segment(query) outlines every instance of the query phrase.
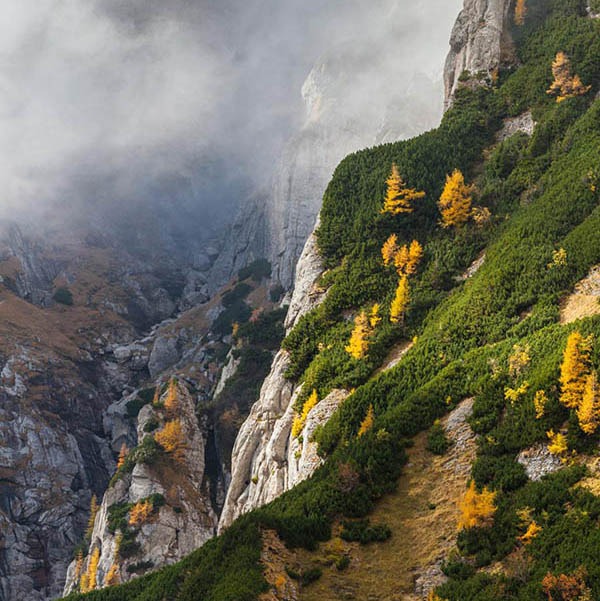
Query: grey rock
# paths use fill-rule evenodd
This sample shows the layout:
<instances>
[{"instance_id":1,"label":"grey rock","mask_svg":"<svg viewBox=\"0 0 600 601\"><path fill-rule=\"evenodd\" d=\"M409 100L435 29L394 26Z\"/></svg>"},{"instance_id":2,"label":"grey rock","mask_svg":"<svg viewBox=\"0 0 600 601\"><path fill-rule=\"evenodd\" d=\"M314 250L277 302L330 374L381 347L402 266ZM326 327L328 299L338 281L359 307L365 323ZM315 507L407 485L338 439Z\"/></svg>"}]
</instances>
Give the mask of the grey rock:
<instances>
[{"instance_id":1,"label":"grey rock","mask_svg":"<svg viewBox=\"0 0 600 601\"><path fill-rule=\"evenodd\" d=\"M170 336L163 336L159 334L155 341L151 351L148 363L148 367L151 377L154 379L168 368L176 364L180 360L180 355L177 338Z\"/></svg>"},{"instance_id":2,"label":"grey rock","mask_svg":"<svg viewBox=\"0 0 600 601\"><path fill-rule=\"evenodd\" d=\"M454 95L460 84L459 79L464 71L474 75L481 72L488 74L498 68L514 63L516 59L509 27L511 0L465 0L463 9L459 15L452 32L450 43L451 48L447 58L444 72L445 104L446 108L450 106Z\"/></svg>"},{"instance_id":3,"label":"grey rock","mask_svg":"<svg viewBox=\"0 0 600 601\"><path fill-rule=\"evenodd\" d=\"M562 467L562 463L559 457L551 454L547 445L540 443L520 452L517 457L517 461L524 466L527 475L531 480L536 481L540 480L544 476L556 472Z\"/></svg>"}]
</instances>

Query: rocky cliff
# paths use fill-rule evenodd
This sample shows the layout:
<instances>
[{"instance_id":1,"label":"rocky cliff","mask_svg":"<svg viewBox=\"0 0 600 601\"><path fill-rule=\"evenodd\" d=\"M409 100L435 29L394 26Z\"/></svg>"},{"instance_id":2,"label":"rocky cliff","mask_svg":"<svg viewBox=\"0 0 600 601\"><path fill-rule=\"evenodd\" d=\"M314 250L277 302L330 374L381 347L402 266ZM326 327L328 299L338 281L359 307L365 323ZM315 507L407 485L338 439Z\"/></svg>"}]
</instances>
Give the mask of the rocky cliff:
<instances>
[{"instance_id":1,"label":"rocky cliff","mask_svg":"<svg viewBox=\"0 0 600 601\"><path fill-rule=\"evenodd\" d=\"M510 32L511 0L465 0L464 7L459 16L452 31L450 42L451 48L446 61L444 73L445 101L446 108L451 104L453 95L457 89L465 72L478 77L487 77L499 68L513 63L515 59L513 46Z\"/></svg>"},{"instance_id":2,"label":"rocky cliff","mask_svg":"<svg viewBox=\"0 0 600 601\"><path fill-rule=\"evenodd\" d=\"M350 44L333 49L315 65L305 81L301 91L305 107L305 115L302 127L287 143L276 165L269 187L245 201L211 273L212 286L217 286L254 259L266 257L273 265L273 279L289 290L293 284L295 267L304 245L314 226L323 194L336 166L345 155L373 144L411 137L435 125L441 113L439 86L424 75L412 72L397 73L395 79L400 83L392 95L382 89L389 76L383 66L378 70L373 67L381 60L374 48L357 48Z\"/></svg>"},{"instance_id":3,"label":"rocky cliff","mask_svg":"<svg viewBox=\"0 0 600 601\"><path fill-rule=\"evenodd\" d=\"M164 388L164 393L155 397L155 401L141 409L137 422L137 439L140 443L118 470L103 498L95 517L89 537L87 555L72 562L68 570L65 594L88 587L91 574L99 586L111 583L126 581L147 570L175 562L201 545L214 535L217 519L211 504L205 473L206 432L201 430L195 412L195 401L184 384L173 384ZM181 426L181 448L162 452L153 444L154 434L164 429L170 422Z\"/></svg>"}]
</instances>

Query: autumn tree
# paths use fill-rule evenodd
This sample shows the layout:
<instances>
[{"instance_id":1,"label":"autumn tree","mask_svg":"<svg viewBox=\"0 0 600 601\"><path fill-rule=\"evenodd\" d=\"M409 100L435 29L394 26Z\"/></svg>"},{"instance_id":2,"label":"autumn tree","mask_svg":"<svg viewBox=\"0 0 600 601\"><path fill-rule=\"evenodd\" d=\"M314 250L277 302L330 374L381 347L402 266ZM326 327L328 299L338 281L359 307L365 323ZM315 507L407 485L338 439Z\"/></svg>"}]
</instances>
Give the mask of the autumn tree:
<instances>
[{"instance_id":1,"label":"autumn tree","mask_svg":"<svg viewBox=\"0 0 600 601\"><path fill-rule=\"evenodd\" d=\"M375 303L372 308L369 317L369 324L372 330L376 328L381 321L380 310L380 305L377 303Z\"/></svg>"},{"instance_id":2,"label":"autumn tree","mask_svg":"<svg viewBox=\"0 0 600 601\"><path fill-rule=\"evenodd\" d=\"M295 438L301 433L304 428L308 415L313 408L318 404L319 400L317 391L314 389L308 399L304 402L301 413L295 416L292 425L292 437Z\"/></svg>"},{"instance_id":3,"label":"autumn tree","mask_svg":"<svg viewBox=\"0 0 600 601\"><path fill-rule=\"evenodd\" d=\"M171 415L175 414L179 406L178 393L177 382L175 378L171 378L169 381L166 398L164 404L165 410Z\"/></svg>"},{"instance_id":4,"label":"autumn tree","mask_svg":"<svg viewBox=\"0 0 600 601\"><path fill-rule=\"evenodd\" d=\"M383 262L386 267L394 263L395 256L399 249L398 244L398 238L396 234L391 234L384 244L381 251Z\"/></svg>"},{"instance_id":5,"label":"autumn tree","mask_svg":"<svg viewBox=\"0 0 600 601\"><path fill-rule=\"evenodd\" d=\"M82 573L83 563L83 554L81 550L79 550L76 555L76 559L74 575L75 580L79 579Z\"/></svg>"},{"instance_id":6,"label":"autumn tree","mask_svg":"<svg viewBox=\"0 0 600 601\"><path fill-rule=\"evenodd\" d=\"M526 0L517 0L515 6L514 21L517 26L520 26L524 25L527 12Z\"/></svg>"},{"instance_id":7,"label":"autumn tree","mask_svg":"<svg viewBox=\"0 0 600 601\"><path fill-rule=\"evenodd\" d=\"M345 349L351 356L358 360L363 358L367 353L369 345L368 340L371 330L369 319L365 311L361 311L356 317L354 321L354 328L349 342Z\"/></svg>"},{"instance_id":8,"label":"autumn tree","mask_svg":"<svg viewBox=\"0 0 600 601\"><path fill-rule=\"evenodd\" d=\"M584 95L591 89L591 86L585 86L578 75L572 75L572 69L571 62L567 54L561 51L557 53L552 65L552 71L554 80L547 92L548 94L557 96L557 102L561 102L568 98Z\"/></svg>"},{"instance_id":9,"label":"autumn tree","mask_svg":"<svg viewBox=\"0 0 600 601\"><path fill-rule=\"evenodd\" d=\"M148 499L143 501L137 501L130 510L128 522L130 526L140 526L148 521L153 512L154 508L152 502Z\"/></svg>"},{"instance_id":10,"label":"autumn tree","mask_svg":"<svg viewBox=\"0 0 600 601\"><path fill-rule=\"evenodd\" d=\"M577 410L577 414L580 426L583 432L590 435L595 433L600 424L600 392L597 374L594 370L586 378L581 404Z\"/></svg>"},{"instance_id":11,"label":"autumn tree","mask_svg":"<svg viewBox=\"0 0 600 601\"><path fill-rule=\"evenodd\" d=\"M123 443L120 450L118 459L117 464L117 470L123 467L126 458L128 453L128 449L125 443Z\"/></svg>"},{"instance_id":12,"label":"autumn tree","mask_svg":"<svg viewBox=\"0 0 600 601\"><path fill-rule=\"evenodd\" d=\"M488 526L491 525L496 509L495 501L496 493L485 487L479 493L472 479L460 505L461 515L459 522L459 528L467 528Z\"/></svg>"},{"instance_id":13,"label":"autumn tree","mask_svg":"<svg viewBox=\"0 0 600 601\"><path fill-rule=\"evenodd\" d=\"M97 547L95 547L90 557L87 570L85 579L82 579L85 584L85 591L84 588L84 584L81 584L82 592L88 592L97 589L97 575L98 567L100 556L100 549Z\"/></svg>"},{"instance_id":14,"label":"autumn tree","mask_svg":"<svg viewBox=\"0 0 600 601\"><path fill-rule=\"evenodd\" d=\"M577 331L573 331L568 338L562 361L560 377L561 391L560 401L567 407L573 409L577 409L581 403L586 382L586 379L590 372L590 356L592 344L592 336L585 338Z\"/></svg>"},{"instance_id":15,"label":"autumn tree","mask_svg":"<svg viewBox=\"0 0 600 601\"><path fill-rule=\"evenodd\" d=\"M566 436L560 432L555 433L552 429L545 433L549 439L548 450L553 455L561 456L565 454L568 450L568 442Z\"/></svg>"},{"instance_id":16,"label":"autumn tree","mask_svg":"<svg viewBox=\"0 0 600 601\"><path fill-rule=\"evenodd\" d=\"M394 258L394 265L400 277L413 275L415 273L423 255L423 249L421 245L417 240L413 240L409 246L405 245L399 249Z\"/></svg>"},{"instance_id":17,"label":"autumn tree","mask_svg":"<svg viewBox=\"0 0 600 601\"><path fill-rule=\"evenodd\" d=\"M396 215L406 213L412 213L414 209L412 205L413 201L425 198L425 192L417 190L413 188L408 188L406 184L401 177L396 164L393 164L391 172L386 182L387 186L387 190L384 202L384 206L381 212Z\"/></svg>"},{"instance_id":18,"label":"autumn tree","mask_svg":"<svg viewBox=\"0 0 600 601\"><path fill-rule=\"evenodd\" d=\"M176 419L166 423L163 428L154 435L155 440L175 461L183 461L185 454L185 446L184 436L180 420Z\"/></svg>"},{"instance_id":19,"label":"autumn tree","mask_svg":"<svg viewBox=\"0 0 600 601\"><path fill-rule=\"evenodd\" d=\"M534 520L528 526L526 532L522 535L518 537L521 542L526 545L530 543L533 539L537 537L542 530L542 527L538 525Z\"/></svg>"},{"instance_id":20,"label":"autumn tree","mask_svg":"<svg viewBox=\"0 0 600 601\"><path fill-rule=\"evenodd\" d=\"M370 404L365 417L361 423L360 427L358 431L358 436L360 437L367 433L373 427L374 421L374 409L372 404Z\"/></svg>"},{"instance_id":21,"label":"autumn tree","mask_svg":"<svg viewBox=\"0 0 600 601\"><path fill-rule=\"evenodd\" d=\"M546 406L548 402L548 398L544 390L539 390L535 393L533 401L536 414L536 419L541 419L544 415Z\"/></svg>"},{"instance_id":22,"label":"autumn tree","mask_svg":"<svg viewBox=\"0 0 600 601\"><path fill-rule=\"evenodd\" d=\"M410 290L407 276L403 276L399 280L394 299L392 302L390 310L390 321L393 323L397 323L403 321L410 299Z\"/></svg>"},{"instance_id":23,"label":"autumn tree","mask_svg":"<svg viewBox=\"0 0 600 601\"><path fill-rule=\"evenodd\" d=\"M574 601L586 599L591 599L591 591L586 583L587 572L584 567L580 567L572 574L560 574L557 576L549 572L545 576L542 581L542 590L547 596L548 601Z\"/></svg>"},{"instance_id":24,"label":"autumn tree","mask_svg":"<svg viewBox=\"0 0 600 601\"><path fill-rule=\"evenodd\" d=\"M90 515L88 521L86 532L86 537L89 538L91 537L94 527L96 515L97 515L99 508L96 495L92 495L90 506Z\"/></svg>"},{"instance_id":25,"label":"autumn tree","mask_svg":"<svg viewBox=\"0 0 600 601\"><path fill-rule=\"evenodd\" d=\"M446 182L442 193L439 200L438 205L442 217L441 223L444 228L455 227L459 227L465 224L471 216L472 210L472 196L474 189L474 185L466 185L463 174L460 170L456 169L452 174L446 177Z\"/></svg>"}]
</instances>

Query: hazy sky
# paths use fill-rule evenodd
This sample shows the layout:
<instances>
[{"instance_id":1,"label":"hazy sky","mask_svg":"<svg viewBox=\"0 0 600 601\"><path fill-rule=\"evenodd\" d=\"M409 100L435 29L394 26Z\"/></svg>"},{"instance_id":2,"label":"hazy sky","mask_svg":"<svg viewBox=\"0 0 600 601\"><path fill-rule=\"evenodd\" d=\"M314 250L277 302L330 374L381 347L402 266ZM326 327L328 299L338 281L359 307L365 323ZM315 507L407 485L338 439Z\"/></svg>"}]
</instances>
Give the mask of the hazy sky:
<instances>
[{"instance_id":1,"label":"hazy sky","mask_svg":"<svg viewBox=\"0 0 600 601\"><path fill-rule=\"evenodd\" d=\"M381 47L385 61L433 74L441 72L451 26L460 6L461 0L168 0L2 0L0 26L0 209L31 208L54 202L68 208L115 202L143 201L178 202L205 207L232 203L252 185L264 182L285 138L303 122L300 86L316 59L342 41ZM406 39L411 39L411 51L406 53Z\"/></svg>"}]
</instances>

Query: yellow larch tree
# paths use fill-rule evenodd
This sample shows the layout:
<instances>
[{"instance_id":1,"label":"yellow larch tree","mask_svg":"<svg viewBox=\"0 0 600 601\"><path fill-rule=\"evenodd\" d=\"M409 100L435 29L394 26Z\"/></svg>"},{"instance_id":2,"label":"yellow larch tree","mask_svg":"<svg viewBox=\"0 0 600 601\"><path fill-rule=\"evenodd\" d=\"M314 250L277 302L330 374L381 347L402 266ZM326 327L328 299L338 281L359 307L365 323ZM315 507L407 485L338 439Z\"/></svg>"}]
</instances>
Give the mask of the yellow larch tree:
<instances>
[{"instance_id":1,"label":"yellow larch tree","mask_svg":"<svg viewBox=\"0 0 600 601\"><path fill-rule=\"evenodd\" d=\"M88 566L87 575L87 590L90 591L97 589L97 575L98 567L100 556L100 549L97 547L95 547L91 555Z\"/></svg>"},{"instance_id":2,"label":"yellow larch tree","mask_svg":"<svg viewBox=\"0 0 600 601\"><path fill-rule=\"evenodd\" d=\"M375 303L372 308L369 317L369 323L371 330L375 329L381 321L380 310L380 305L377 303Z\"/></svg>"},{"instance_id":3,"label":"yellow larch tree","mask_svg":"<svg viewBox=\"0 0 600 601\"><path fill-rule=\"evenodd\" d=\"M441 223L444 228L455 227L460 227L468 221L472 213L472 196L475 186L466 184L462 172L456 168L453 173L446 177L446 182L442 193L439 200L438 205L442 217Z\"/></svg>"},{"instance_id":4,"label":"yellow larch tree","mask_svg":"<svg viewBox=\"0 0 600 601\"><path fill-rule=\"evenodd\" d=\"M561 102L566 99L586 94L591 88L591 86L585 86L578 75L572 75L572 69L571 62L568 56L565 52L558 52L552 65L552 71L554 80L547 92L548 94L556 96L557 102Z\"/></svg>"},{"instance_id":5,"label":"yellow larch tree","mask_svg":"<svg viewBox=\"0 0 600 601\"><path fill-rule=\"evenodd\" d=\"M521 26L524 25L527 12L526 0L517 0L515 6L514 21L517 26Z\"/></svg>"},{"instance_id":6,"label":"yellow larch tree","mask_svg":"<svg viewBox=\"0 0 600 601\"><path fill-rule=\"evenodd\" d=\"M104 581L104 586L108 587L109 586L114 586L119 584L120 580L119 567L117 563L113 562L106 575Z\"/></svg>"},{"instance_id":7,"label":"yellow larch tree","mask_svg":"<svg viewBox=\"0 0 600 601\"><path fill-rule=\"evenodd\" d=\"M371 329L368 316L365 311L361 311L356 317L354 321L354 327L348 345L344 348L351 356L358 360L362 359L367 353L369 345L368 338L371 333Z\"/></svg>"},{"instance_id":8,"label":"yellow larch tree","mask_svg":"<svg viewBox=\"0 0 600 601\"><path fill-rule=\"evenodd\" d=\"M374 409L372 404L370 404L367 413L360 426L358 432L358 437L362 436L372 429L374 422Z\"/></svg>"},{"instance_id":9,"label":"yellow larch tree","mask_svg":"<svg viewBox=\"0 0 600 601\"><path fill-rule=\"evenodd\" d=\"M310 412L319 402L317 390L313 390L311 394L308 399L304 402L301 413L295 416L293 421L292 428L292 437L295 438L301 433L305 425L307 417Z\"/></svg>"},{"instance_id":10,"label":"yellow larch tree","mask_svg":"<svg viewBox=\"0 0 600 601\"><path fill-rule=\"evenodd\" d=\"M414 209L412 205L413 201L425 198L425 192L415 190L417 189L407 187L400 174L396 164L393 164L390 175L386 181L387 186L387 190L384 202L384 206L381 212L396 215L406 213L412 213Z\"/></svg>"},{"instance_id":11,"label":"yellow larch tree","mask_svg":"<svg viewBox=\"0 0 600 601\"><path fill-rule=\"evenodd\" d=\"M403 276L399 280L394 299L392 302L390 310L390 321L393 323L397 323L403 321L410 299L410 289L407 276Z\"/></svg>"},{"instance_id":12,"label":"yellow larch tree","mask_svg":"<svg viewBox=\"0 0 600 601\"><path fill-rule=\"evenodd\" d=\"M136 502L130 510L128 522L130 526L140 526L148 521L152 514L154 508L152 502L148 500Z\"/></svg>"},{"instance_id":13,"label":"yellow larch tree","mask_svg":"<svg viewBox=\"0 0 600 601\"><path fill-rule=\"evenodd\" d=\"M548 402L548 398L544 390L539 390L535 393L533 401L536 414L536 419L541 419L544 415L546 406Z\"/></svg>"},{"instance_id":14,"label":"yellow larch tree","mask_svg":"<svg viewBox=\"0 0 600 601\"><path fill-rule=\"evenodd\" d=\"M597 373L593 370L586 378L581 404L577 410L577 414L580 427L584 433L591 435L595 433L600 424L600 392Z\"/></svg>"},{"instance_id":15,"label":"yellow larch tree","mask_svg":"<svg viewBox=\"0 0 600 601\"><path fill-rule=\"evenodd\" d=\"M125 443L123 443L120 450L118 459L117 464L117 470L121 468L124 464L126 458L128 454L128 449Z\"/></svg>"},{"instance_id":16,"label":"yellow larch tree","mask_svg":"<svg viewBox=\"0 0 600 601\"><path fill-rule=\"evenodd\" d=\"M396 234L391 234L388 238L382 247L381 251L383 262L386 267L394 263L395 256L399 249L398 244L398 239Z\"/></svg>"},{"instance_id":17,"label":"yellow larch tree","mask_svg":"<svg viewBox=\"0 0 600 601\"><path fill-rule=\"evenodd\" d=\"M164 404L165 409L168 413L172 415L176 413L179 405L178 393L177 382L175 378L171 378L169 381L166 398Z\"/></svg>"},{"instance_id":18,"label":"yellow larch tree","mask_svg":"<svg viewBox=\"0 0 600 601\"><path fill-rule=\"evenodd\" d=\"M81 550L77 551L76 560L74 575L75 580L79 579L82 573L83 563L83 554Z\"/></svg>"},{"instance_id":19,"label":"yellow larch tree","mask_svg":"<svg viewBox=\"0 0 600 601\"><path fill-rule=\"evenodd\" d=\"M548 449L550 453L554 455L561 456L565 454L568 450L568 443L567 439L565 435L559 432L555 434L554 430L549 430L546 434L549 440Z\"/></svg>"},{"instance_id":20,"label":"yellow larch tree","mask_svg":"<svg viewBox=\"0 0 600 601\"><path fill-rule=\"evenodd\" d=\"M180 420L176 419L166 423L163 428L154 435L156 441L175 461L182 461L185 456L185 446L184 436Z\"/></svg>"},{"instance_id":21,"label":"yellow larch tree","mask_svg":"<svg viewBox=\"0 0 600 601\"><path fill-rule=\"evenodd\" d=\"M405 245L399 249L394 258L394 262L397 272L400 277L413 275L415 273L423 255L423 249L421 245L417 240L413 240L409 246Z\"/></svg>"},{"instance_id":22,"label":"yellow larch tree","mask_svg":"<svg viewBox=\"0 0 600 601\"><path fill-rule=\"evenodd\" d=\"M587 376L590 372L590 356L592 344L592 336L585 338L577 331L573 331L568 338L562 361L560 377L561 391L560 401L567 407L571 409L577 409L580 405L582 400Z\"/></svg>"},{"instance_id":23,"label":"yellow larch tree","mask_svg":"<svg viewBox=\"0 0 600 601\"><path fill-rule=\"evenodd\" d=\"M96 495L92 495L90 506L90 515L88 521L86 532L86 537L91 537L94 527L95 519L98 512L99 508Z\"/></svg>"},{"instance_id":24,"label":"yellow larch tree","mask_svg":"<svg viewBox=\"0 0 600 601\"><path fill-rule=\"evenodd\" d=\"M528 526L526 532L522 535L518 537L521 542L526 545L530 543L533 539L537 537L540 532L542 531L542 527L538 525L534 520Z\"/></svg>"},{"instance_id":25,"label":"yellow larch tree","mask_svg":"<svg viewBox=\"0 0 600 601\"><path fill-rule=\"evenodd\" d=\"M496 511L495 499L496 493L484 487L481 492L478 492L474 481L471 481L460 505L461 515L459 522L459 529L477 527L488 526L492 524L494 515Z\"/></svg>"}]
</instances>

